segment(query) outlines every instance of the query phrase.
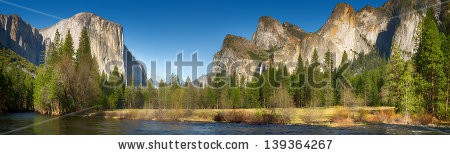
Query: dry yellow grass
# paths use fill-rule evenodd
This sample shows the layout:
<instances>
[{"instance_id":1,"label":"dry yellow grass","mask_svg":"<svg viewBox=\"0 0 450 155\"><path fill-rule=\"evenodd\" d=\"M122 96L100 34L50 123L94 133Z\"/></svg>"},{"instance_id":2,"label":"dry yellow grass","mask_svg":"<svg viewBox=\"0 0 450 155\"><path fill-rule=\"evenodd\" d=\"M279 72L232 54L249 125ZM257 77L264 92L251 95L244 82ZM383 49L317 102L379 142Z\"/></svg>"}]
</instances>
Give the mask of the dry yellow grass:
<instances>
[{"instance_id":1,"label":"dry yellow grass","mask_svg":"<svg viewBox=\"0 0 450 155\"><path fill-rule=\"evenodd\" d=\"M266 109L125 109L97 112L88 115L91 116L100 116L108 118L122 119L143 120L172 121L205 122L210 122L217 121L224 122L247 123L266 124L266 123L289 124L309 124L333 126L346 126L359 125L364 122L375 123L389 123L394 122L398 116L394 113L394 107L360 107L346 108L338 106L335 107L302 108Z\"/></svg>"}]
</instances>

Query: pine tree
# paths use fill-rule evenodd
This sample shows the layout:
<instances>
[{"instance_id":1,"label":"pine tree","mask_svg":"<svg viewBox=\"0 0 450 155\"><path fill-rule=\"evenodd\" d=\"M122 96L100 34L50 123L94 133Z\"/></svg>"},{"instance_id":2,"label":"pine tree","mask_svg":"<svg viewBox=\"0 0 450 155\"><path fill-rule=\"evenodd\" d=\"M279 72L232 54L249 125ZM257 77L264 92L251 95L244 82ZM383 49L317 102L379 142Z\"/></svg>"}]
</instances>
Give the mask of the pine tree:
<instances>
[{"instance_id":1,"label":"pine tree","mask_svg":"<svg viewBox=\"0 0 450 155\"><path fill-rule=\"evenodd\" d=\"M332 76L334 68L334 62L332 57L332 53L329 51L328 50L325 54L324 61L324 73L323 75L325 79L327 82L327 84L325 88L321 90L322 98L322 104L323 102L325 106L330 106L333 104L334 100L334 91L331 89L334 88L330 85L333 83L329 82L332 80Z\"/></svg>"},{"instance_id":2,"label":"pine tree","mask_svg":"<svg viewBox=\"0 0 450 155\"><path fill-rule=\"evenodd\" d=\"M239 83L237 78L236 73L232 73L234 74L230 77L230 87L231 85L230 92L230 99L232 103L232 106L230 106L234 109L243 107L242 106L241 85Z\"/></svg>"},{"instance_id":3,"label":"pine tree","mask_svg":"<svg viewBox=\"0 0 450 155\"><path fill-rule=\"evenodd\" d=\"M38 74L35 84L34 91L34 103L35 111L45 114L59 115L67 113L76 110L75 103L76 98L74 94L75 70L73 63L73 42L69 31L61 47L59 39L61 35L56 31L54 41L50 53L51 54L50 58L49 63L43 65L39 67Z\"/></svg>"},{"instance_id":4,"label":"pine tree","mask_svg":"<svg viewBox=\"0 0 450 155\"><path fill-rule=\"evenodd\" d=\"M259 108L261 107L260 96L260 86L261 86L263 81L259 74L256 73L254 76L255 78L251 81L246 84L245 91L245 99L244 104L245 102L244 108Z\"/></svg>"},{"instance_id":5,"label":"pine tree","mask_svg":"<svg viewBox=\"0 0 450 155\"><path fill-rule=\"evenodd\" d=\"M429 9L425 18L422 24L420 38L419 37L420 42L418 46L417 51L414 56L414 62L416 70L425 80L427 82L425 90L427 90L427 94L423 94L426 102L427 102L427 108L428 112L435 114L436 110L437 103L439 102L439 94L441 94L443 82L444 73L443 68L444 70L444 55L441 49L441 41L439 35L439 31L433 16L434 14L432 9Z\"/></svg>"},{"instance_id":6,"label":"pine tree","mask_svg":"<svg viewBox=\"0 0 450 155\"><path fill-rule=\"evenodd\" d=\"M11 92L11 87L10 89L11 83L9 77L7 77L4 73L5 68L4 70L3 64L0 64L0 98L2 98L2 100L0 100L0 114L3 114L7 109L8 111L7 104L9 104L11 102L11 98L8 96L10 96L9 92Z\"/></svg>"},{"instance_id":7,"label":"pine tree","mask_svg":"<svg viewBox=\"0 0 450 155\"><path fill-rule=\"evenodd\" d=\"M87 29L86 27L83 27L80 38L79 43L79 44L76 55L76 61L78 66L81 63L79 62L84 60L83 59L86 61L90 59L86 59L87 57L92 58L91 53L90 42L88 34Z\"/></svg>"},{"instance_id":8,"label":"pine tree","mask_svg":"<svg viewBox=\"0 0 450 155\"><path fill-rule=\"evenodd\" d=\"M276 88L280 86L280 81L278 81L277 76L277 72L275 68L271 65L269 65L267 78L270 85L270 86L275 88L276 86ZM259 77L259 75L255 76L258 77Z\"/></svg>"},{"instance_id":9,"label":"pine tree","mask_svg":"<svg viewBox=\"0 0 450 155\"><path fill-rule=\"evenodd\" d=\"M320 63L319 60L318 52L317 49L314 49L312 58L311 59L311 64L318 63Z\"/></svg>"},{"instance_id":10,"label":"pine tree","mask_svg":"<svg viewBox=\"0 0 450 155\"><path fill-rule=\"evenodd\" d=\"M291 79L293 80L291 88L291 93L293 94L294 102L297 108L298 107L302 107L306 105L305 90L307 86L306 87L306 82L305 77L306 71L305 67L303 63L303 59L301 55L301 53L300 52L298 58L297 63L297 67L293 74Z\"/></svg>"},{"instance_id":11,"label":"pine tree","mask_svg":"<svg viewBox=\"0 0 450 155\"><path fill-rule=\"evenodd\" d=\"M342 97L349 94L347 90L345 90L349 88L347 86L345 83L341 83L344 81L338 81L338 79L346 78L350 77L349 74L350 73L345 71L348 69L345 69L349 66L348 55L346 51L344 51L341 61L339 65L334 71L332 75L332 83L334 90L334 99L335 104L342 104ZM343 76L345 77L340 77Z\"/></svg>"},{"instance_id":12,"label":"pine tree","mask_svg":"<svg viewBox=\"0 0 450 155\"><path fill-rule=\"evenodd\" d=\"M442 42L441 45L442 45L441 50L443 51L444 55L444 60L445 64L444 65L445 74L444 83L445 81L444 90L444 95L445 108L443 107L442 109L446 109L441 111L445 111L445 115L444 113L446 119L450 118L449 101L450 103L450 44L450 39L447 35L446 37L445 34L441 33L440 37Z\"/></svg>"},{"instance_id":13,"label":"pine tree","mask_svg":"<svg viewBox=\"0 0 450 155\"><path fill-rule=\"evenodd\" d=\"M421 102L417 96L418 96L416 93L416 89L414 84L415 80L413 75L414 73L414 69L412 63L406 63L403 74L400 76L399 87L401 95L399 98L399 102L400 102L397 107L396 105L397 111L404 113L406 117L406 124L409 117L409 115L416 113L420 111L420 102Z\"/></svg>"},{"instance_id":14,"label":"pine tree","mask_svg":"<svg viewBox=\"0 0 450 155\"><path fill-rule=\"evenodd\" d=\"M284 89L288 90L290 86L290 75L288 70L286 66L287 65L285 65L281 63L279 69L278 73L280 78L281 87Z\"/></svg>"},{"instance_id":15,"label":"pine tree","mask_svg":"<svg viewBox=\"0 0 450 155\"><path fill-rule=\"evenodd\" d=\"M236 88L231 88L230 99L231 97L232 104L232 108L234 109L243 107L242 106L241 88L239 87L234 87Z\"/></svg>"},{"instance_id":16,"label":"pine tree","mask_svg":"<svg viewBox=\"0 0 450 155\"><path fill-rule=\"evenodd\" d=\"M58 60L58 56L61 48L61 36L58 30L58 28L55 33L54 39L53 40L53 44L52 42L50 50L46 53L46 63L54 63Z\"/></svg>"},{"instance_id":17,"label":"pine tree","mask_svg":"<svg viewBox=\"0 0 450 155\"><path fill-rule=\"evenodd\" d=\"M110 85L114 87L120 87L120 85L122 85L124 79L122 75L119 73L117 65L115 65L112 72L110 74L108 80L108 85Z\"/></svg>"},{"instance_id":18,"label":"pine tree","mask_svg":"<svg viewBox=\"0 0 450 155\"><path fill-rule=\"evenodd\" d=\"M271 75L271 73L274 73L274 69L270 66L269 71L265 71L261 77L263 78L264 82L260 90L260 99L259 99L262 104L263 107L267 107L269 97L273 94L273 90L274 86L272 86L270 81L275 81L275 78L272 78L276 75Z\"/></svg>"},{"instance_id":19,"label":"pine tree","mask_svg":"<svg viewBox=\"0 0 450 155\"><path fill-rule=\"evenodd\" d=\"M89 36L86 28L83 28L81 34L79 42L79 46L76 55L76 70L77 74L75 77L75 81L74 85L75 89L74 95L77 100L77 108L82 109L94 106L100 101L99 99L101 95L101 90L98 84L100 77L97 64L91 54L91 50Z\"/></svg>"},{"instance_id":20,"label":"pine tree","mask_svg":"<svg viewBox=\"0 0 450 155\"><path fill-rule=\"evenodd\" d=\"M72 59L73 59L74 53L75 53L74 50L73 41L70 31L70 29L67 33L65 40L64 38L64 43L61 48L62 55L66 56Z\"/></svg>"},{"instance_id":21,"label":"pine tree","mask_svg":"<svg viewBox=\"0 0 450 155\"><path fill-rule=\"evenodd\" d=\"M324 60L326 71L331 72L333 70L334 66L334 61L332 55L333 54L329 51L328 50L325 54Z\"/></svg>"},{"instance_id":22,"label":"pine tree","mask_svg":"<svg viewBox=\"0 0 450 155\"><path fill-rule=\"evenodd\" d=\"M112 93L108 96L108 108L113 109L117 108L118 107L119 99L120 101L119 89L114 89Z\"/></svg>"},{"instance_id":23,"label":"pine tree","mask_svg":"<svg viewBox=\"0 0 450 155\"><path fill-rule=\"evenodd\" d=\"M321 82L322 82L322 74L320 70L320 63L318 53L319 52L315 49L312 57L311 64L308 68L308 80L309 78L308 83L311 88L311 105L309 106L315 107L319 106L321 102L321 98L323 98L321 91L318 89L322 89L323 86L318 83ZM309 74L313 73L310 76Z\"/></svg>"},{"instance_id":24,"label":"pine tree","mask_svg":"<svg viewBox=\"0 0 450 155\"><path fill-rule=\"evenodd\" d=\"M307 58L304 65L305 67L305 76L304 80L305 78L304 96L305 100L304 98L305 103L304 106L310 106L311 104L312 94L313 96L312 92L312 89L310 88L312 88L310 84L310 80L311 76L310 74L313 74L308 71L310 71L309 66L310 68L310 64L308 59Z\"/></svg>"},{"instance_id":25,"label":"pine tree","mask_svg":"<svg viewBox=\"0 0 450 155\"><path fill-rule=\"evenodd\" d=\"M388 62L387 70L386 87L388 94L387 99L385 99L388 103L390 105L394 106L399 107L400 101L401 96L402 98L402 92L398 82L400 81L401 77L403 74L405 67L405 62L404 62L401 54L405 52L399 49L398 45L394 44L392 47L392 54Z\"/></svg>"},{"instance_id":26,"label":"pine tree","mask_svg":"<svg viewBox=\"0 0 450 155\"><path fill-rule=\"evenodd\" d=\"M217 90L216 92L213 88L207 87L205 89L206 97L205 95L206 99L206 105L204 105L208 108L218 108L218 103Z\"/></svg>"}]
</instances>

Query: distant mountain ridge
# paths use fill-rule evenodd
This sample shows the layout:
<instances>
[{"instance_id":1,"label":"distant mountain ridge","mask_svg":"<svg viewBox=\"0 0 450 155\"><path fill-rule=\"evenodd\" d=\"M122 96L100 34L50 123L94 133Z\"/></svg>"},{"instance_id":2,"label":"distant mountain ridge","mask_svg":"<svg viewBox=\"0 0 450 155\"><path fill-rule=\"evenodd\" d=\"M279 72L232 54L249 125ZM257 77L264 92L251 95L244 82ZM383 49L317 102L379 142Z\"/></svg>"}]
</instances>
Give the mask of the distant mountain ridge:
<instances>
[{"instance_id":1,"label":"distant mountain ridge","mask_svg":"<svg viewBox=\"0 0 450 155\"><path fill-rule=\"evenodd\" d=\"M392 44L397 44L402 50L413 52L416 42L414 38L418 31L419 24L424 17L426 8L430 7L434 9L437 17L446 10L441 10L441 3L449 1L446 0L426 0L422 1L416 0L389 0L382 6L378 8L367 6L357 11L351 6L345 3L340 3L335 7L326 23L316 32L307 33L297 26L286 22L282 24L277 20L268 16L264 16L259 19L256 32L252 36L251 41L239 36L227 35L224 40L222 47L214 56L214 62L221 62L227 66L227 70L229 74L236 72L241 75L248 76L249 66L244 64L250 63L254 60L263 61L250 66L250 71L254 71L260 68L261 63L277 63L296 62L300 53L304 60L311 61L314 50L318 50L319 60L322 61L326 52L329 51L334 54L335 65L340 64L344 51L346 51L350 59L357 54L362 52L366 53L375 50L379 50L385 57L389 57ZM288 68L291 72L296 68Z\"/></svg>"}]
</instances>

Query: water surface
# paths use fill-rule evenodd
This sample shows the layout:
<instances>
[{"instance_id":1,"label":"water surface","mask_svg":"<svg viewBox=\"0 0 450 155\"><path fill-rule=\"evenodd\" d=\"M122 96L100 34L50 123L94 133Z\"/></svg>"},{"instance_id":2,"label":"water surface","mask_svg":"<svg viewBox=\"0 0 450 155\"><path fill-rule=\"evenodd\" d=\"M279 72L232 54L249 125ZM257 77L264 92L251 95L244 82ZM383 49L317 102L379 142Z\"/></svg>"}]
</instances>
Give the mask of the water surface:
<instances>
[{"instance_id":1,"label":"water surface","mask_svg":"<svg viewBox=\"0 0 450 155\"><path fill-rule=\"evenodd\" d=\"M272 124L262 125L248 124L226 123L183 122L165 122L141 120L127 120L107 119L99 117L92 117L68 116L55 119L57 117L37 114L32 112L26 113L15 113L4 115L0 115L0 133L13 134L26 134L67 135L92 135L96 134L109 135L183 135L187 134L200 135L264 135L268 134L285 135L373 135L396 134L450 134L450 127L433 127L415 126L395 125L379 124L351 127L332 127L308 125L280 125Z\"/></svg>"}]
</instances>

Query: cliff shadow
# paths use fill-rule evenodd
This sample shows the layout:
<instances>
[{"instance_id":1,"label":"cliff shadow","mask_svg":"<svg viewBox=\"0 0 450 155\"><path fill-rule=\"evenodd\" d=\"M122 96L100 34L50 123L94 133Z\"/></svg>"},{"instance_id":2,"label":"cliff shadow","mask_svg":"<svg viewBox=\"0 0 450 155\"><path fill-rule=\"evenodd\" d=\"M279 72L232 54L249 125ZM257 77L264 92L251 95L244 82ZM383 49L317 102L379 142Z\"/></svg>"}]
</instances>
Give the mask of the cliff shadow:
<instances>
[{"instance_id":1,"label":"cliff shadow","mask_svg":"<svg viewBox=\"0 0 450 155\"><path fill-rule=\"evenodd\" d=\"M381 57L388 59L390 57L391 53L391 48L393 39L397 25L400 23L400 20L397 16L389 21L387 26L387 30L379 33L377 38L375 46L376 48L379 52Z\"/></svg>"}]
</instances>

